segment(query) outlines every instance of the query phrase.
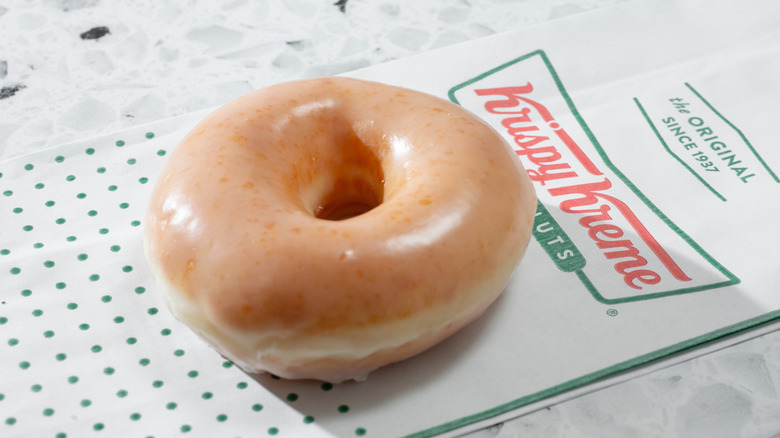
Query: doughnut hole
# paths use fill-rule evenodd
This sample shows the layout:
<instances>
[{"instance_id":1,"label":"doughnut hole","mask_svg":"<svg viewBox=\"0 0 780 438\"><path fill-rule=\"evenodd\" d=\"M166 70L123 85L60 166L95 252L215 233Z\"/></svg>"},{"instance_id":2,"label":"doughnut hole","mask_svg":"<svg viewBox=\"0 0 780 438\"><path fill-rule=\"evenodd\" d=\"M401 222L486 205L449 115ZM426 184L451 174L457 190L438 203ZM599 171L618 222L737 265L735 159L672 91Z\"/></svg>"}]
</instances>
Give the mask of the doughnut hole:
<instances>
[{"instance_id":1,"label":"doughnut hole","mask_svg":"<svg viewBox=\"0 0 780 438\"><path fill-rule=\"evenodd\" d=\"M314 217L324 220L337 221L344 220L361 215L373 209L381 204L384 198L384 175L381 162L372 149L361 141L353 132L333 144L335 153L331 164L319 170L325 173L320 181L327 181L322 190L308 209Z\"/></svg>"}]
</instances>

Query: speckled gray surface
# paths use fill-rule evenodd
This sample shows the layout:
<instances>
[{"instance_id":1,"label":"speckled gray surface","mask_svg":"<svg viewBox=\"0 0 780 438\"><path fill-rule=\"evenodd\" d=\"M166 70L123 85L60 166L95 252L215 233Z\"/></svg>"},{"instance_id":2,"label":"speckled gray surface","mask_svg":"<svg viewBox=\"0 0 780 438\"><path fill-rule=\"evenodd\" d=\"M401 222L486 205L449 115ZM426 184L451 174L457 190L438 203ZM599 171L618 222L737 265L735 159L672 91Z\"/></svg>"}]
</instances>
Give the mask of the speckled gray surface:
<instances>
[{"instance_id":1,"label":"speckled gray surface","mask_svg":"<svg viewBox=\"0 0 780 438\"><path fill-rule=\"evenodd\" d=\"M429 2L405 1L352 1L344 4L344 13L333 2L296 0L270 1L157 1L117 2L90 0L55 0L30 2L14 1L2 5L0 35L4 48L0 56L1 78L10 98L3 100L4 120L0 121L0 143L8 155L56 144L221 104L254 88L289 79L336 74L392 60L448 45L610 4L617 0L559 1L466 1L456 0ZM95 29L106 28L107 34Z\"/></svg>"},{"instance_id":2,"label":"speckled gray surface","mask_svg":"<svg viewBox=\"0 0 780 438\"><path fill-rule=\"evenodd\" d=\"M756 339L624 382L529 414L503 424L474 433L473 437L677 437L780 437L780 399L778 395L780 376L780 337L776 332Z\"/></svg>"},{"instance_id":3,"label":"speckled gray surface","mask_svg":"<svg viewBox=\"0 0 780 438\"><path fill-rule=\"evenodd\" d=\"M0 9L0 154L6 158L76 140L221 104L252 89L284 80L341 73L496 33L612 5L622 0L523 0L440 0L428 2L405 0L370 1L240 0L213 2L203 0L151 1L64 0L1 0ZM473 437L566 437L573 436L612 437L642 436L719 437L780 437L780 333L774 333L603 389L474 433Z\"/></svg>"}]
</instances>

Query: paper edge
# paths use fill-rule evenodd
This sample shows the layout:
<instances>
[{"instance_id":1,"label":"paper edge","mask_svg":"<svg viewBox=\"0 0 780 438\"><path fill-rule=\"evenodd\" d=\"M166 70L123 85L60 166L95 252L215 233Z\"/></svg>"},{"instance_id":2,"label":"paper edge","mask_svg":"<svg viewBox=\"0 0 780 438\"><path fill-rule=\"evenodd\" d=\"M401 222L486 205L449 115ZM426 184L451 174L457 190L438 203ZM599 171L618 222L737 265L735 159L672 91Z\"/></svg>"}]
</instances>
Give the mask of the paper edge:
<instances>
[{"instance_id":1,"label":"paper edge","mask_svg":"<svg viewBox=\"0 0 780 438\"><path fill-rule=\"evenodd\" d=\"M651 373L677 365L780 330L780 310L775 310L672 345L596 371L511 401L484 411L408 435L408 438L438 437L447 438L461 436L487 427L514 419L538 410L616 385ZM497 409L502 411L493 413Z\"/></svg>"}]
</instances>

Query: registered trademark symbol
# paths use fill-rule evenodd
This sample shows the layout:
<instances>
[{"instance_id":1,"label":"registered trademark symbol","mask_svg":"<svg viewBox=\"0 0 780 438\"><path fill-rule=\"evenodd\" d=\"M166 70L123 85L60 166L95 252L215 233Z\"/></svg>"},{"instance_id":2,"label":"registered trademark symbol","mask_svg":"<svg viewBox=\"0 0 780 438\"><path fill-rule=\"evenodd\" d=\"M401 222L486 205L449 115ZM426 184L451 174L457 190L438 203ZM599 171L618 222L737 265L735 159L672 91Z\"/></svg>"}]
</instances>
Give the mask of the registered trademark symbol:
<instances>
[{"instance_id":1,"label":"registered trademark symbol","mask_svg":"<svg viewBox=\"0 0 780 438\"><path fill-rule=\"evenodd\" d=\"M606 310L606 314L611 317L617 316L618 315L618 311L615 309L611 309L613 308Z\"/></svg>"}]
</instances>

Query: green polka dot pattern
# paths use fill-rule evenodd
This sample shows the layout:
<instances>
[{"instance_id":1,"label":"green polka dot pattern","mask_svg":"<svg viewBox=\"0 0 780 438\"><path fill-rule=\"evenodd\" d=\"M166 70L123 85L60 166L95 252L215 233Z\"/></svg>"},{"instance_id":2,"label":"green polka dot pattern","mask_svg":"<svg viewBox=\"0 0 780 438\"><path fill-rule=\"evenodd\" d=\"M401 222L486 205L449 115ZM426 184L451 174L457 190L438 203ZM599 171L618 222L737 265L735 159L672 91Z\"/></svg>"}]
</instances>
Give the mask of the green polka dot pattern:
<instances>
[{"instance_id":1,"label":"green polka dot pattern","mask_svg":"<svg viewBox=\"0 0 780 438\"><path fill-rule=\"evenodd\" d=\"M186 436L370 436L371 426L355 415L358 405L349 394L359 392L361 385L336 385L313 382L291 382L269 376L250 376L226 360L172 317L158 293L143 256L142 227L146 203L165 162L189 127L171 130L131 129L116 135L66 145L0 163L0 224L10 232L0 232L0 276L4 301L0 309L0 389L0 436L47 436L52 437L111 436L165 437Z\"/></svg>"}]
</instances>

